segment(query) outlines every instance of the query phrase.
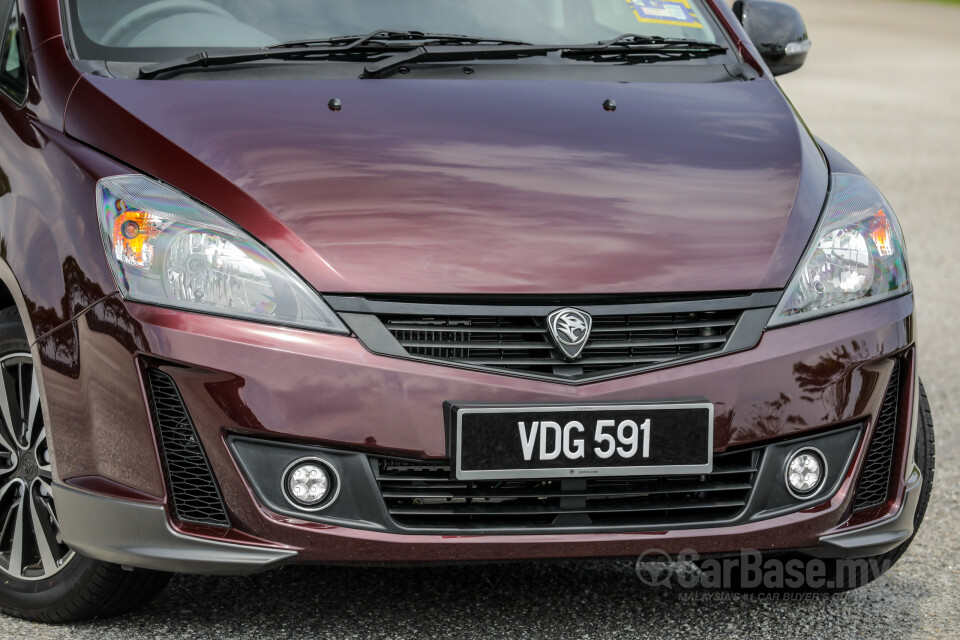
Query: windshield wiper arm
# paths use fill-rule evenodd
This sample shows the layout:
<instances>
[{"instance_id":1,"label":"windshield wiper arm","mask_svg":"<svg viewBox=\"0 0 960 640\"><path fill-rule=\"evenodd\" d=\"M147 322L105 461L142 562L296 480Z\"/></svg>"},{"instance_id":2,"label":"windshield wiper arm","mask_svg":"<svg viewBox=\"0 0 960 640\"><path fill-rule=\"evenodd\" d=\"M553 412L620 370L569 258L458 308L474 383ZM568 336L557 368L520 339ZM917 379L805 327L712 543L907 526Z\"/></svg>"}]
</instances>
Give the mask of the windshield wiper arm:
<instances>
[{"instance_id":1,"label":"windshield wiper arm","mask_svg":"<svg viewBox=\"0 0 960 640\"><path fill-rule=\"evenodd\" d=\"M382 61L366 65L360 78L364 79L381 77L406 65L423 62L447 62L543 55L563 49L554 45L531 45L527 44L515 45L507 43L503 44L473 46L465 45L452 46L448 45L422 45L408 51L402 52L389 57Z\"/></svg>"}]
</instances>

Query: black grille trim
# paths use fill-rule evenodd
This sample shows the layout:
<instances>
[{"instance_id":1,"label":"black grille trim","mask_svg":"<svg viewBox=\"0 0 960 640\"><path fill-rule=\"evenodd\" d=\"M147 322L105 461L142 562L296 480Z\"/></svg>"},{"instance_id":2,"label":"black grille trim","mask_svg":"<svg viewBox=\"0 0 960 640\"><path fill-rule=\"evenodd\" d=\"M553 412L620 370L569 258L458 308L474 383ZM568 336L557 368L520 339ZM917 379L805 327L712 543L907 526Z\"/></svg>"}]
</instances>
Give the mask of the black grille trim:
<instances>
[{"instance_id":1,"label":"black grille trim","mask_svg":"<svg viewBox=\"0 0 960 640\"><path fill-rule=\"evenodd\" d=\"M481 481L462 481L451 478L449 462L430 462L388 458L373 458L379 488L389 515L397 525L405 528L474 531L521 528L539 528L632 526L645 529L710 523L717 524L735 519L747 506L760 466L762 452L757 449L714 456L714 472L704 475L659 477Z\"/></svg>"},{"instance_id":2,"label":"black grille trim","mask_svg":"<svg viewBox=\"0 0 960 640\"><path fill-rule=\"evenodd\" d=\"M620 304L581 304L577 297L559 301L561 306L544 305L548 301L508 302L497 306L486 300L467 305L458 301L447 304L388 301L364 298L328 298L365 346L375 353L424 361L438 364L576 384L652 370L751 348L758 342L772 309L764 306L774 298L767 293L709 299L678 299ZM580 356L571 362L555 344L547 326L547 315L567 305L590 313L594 326Z\"/></svg>"},{"instance_id":3,"label":"black grille trim","mask_svg":"<svg viewBox=\"0 0 960 640\"><path fill-rule=\"evenodd\" d=\"M896 439L901 386L900 373L900 360L895 360L890 382L886 391L874 434L856 489L853 511L858 512L876 507L886 502L888 497Z\"/></svg>"},{"instance_id":4,"label":"black grille trim","mask_svg":"<svg viewBox=\"0 0 960 640\"><path fill-rule=\"evenodd\" d=\"M740 310L696 313L594 316L592 331L580 357L571 363L554 344L548 333L545 318L529 317L448 316L444 317L416 316L381 316L380 320L410 356L468 364L510 371L573 378L662 364L692 356L714 354L722 351L740 316Z\"/></svg>"},{"instance_id":5,"label":"black grille trim","mask_svg":"<svg viewBox=\"0 0 960 640\"><path fill-rule=\"evenodd\" d=\"M229 527L230 523L221 494L194 426L175 383L170 376L156 369L147 369L146 374L148 385L151 415L156 430L172 505L176 517L183 522L202 524L221 527Z\"/></svg>"}]
</instances>

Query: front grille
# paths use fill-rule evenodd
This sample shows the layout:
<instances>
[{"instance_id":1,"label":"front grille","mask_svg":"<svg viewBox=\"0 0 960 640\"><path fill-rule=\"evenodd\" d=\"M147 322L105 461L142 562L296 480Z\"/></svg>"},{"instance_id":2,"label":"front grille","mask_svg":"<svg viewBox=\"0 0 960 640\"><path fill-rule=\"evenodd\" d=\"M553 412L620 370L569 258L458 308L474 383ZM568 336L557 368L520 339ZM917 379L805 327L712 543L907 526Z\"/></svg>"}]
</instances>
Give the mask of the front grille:
<instances>
[{"instance_id":1,"label":"front grille","mask_svg":"<svg viewBox=\"0 0 960 640\"><path fill-rule=\"evenodd\" d=\"M540 480L462 481L451 478L449 463L376 458L377 481L388 512L396 524L409 528L454 530L461 531L517 528L608 527L656 528L719 523L736 517L745 507L753 488L761 457L759 449L715 456L712 474L689 476L574 479Z\"/></svg>"},{"instance_id":2,"label":"front grille","mask_svg":"<svg viewBox=\"0 0 960 640\"><path fill-rule=\"evenodd\" d=\"M888 496L897 428L900 390L900 367L899 360L895 360L890 382L887 388L869 451L857 486L853 509L855 513L884 504Z\"/></svg>"},{"instance_id":3,"label":"front grille","mask_svg":"<svg viewBox=\"0 0 960 640\"><path fill-rule=\"evenodd\" d=\"M515 316L463 316L384 315L379 318L399 344L410 356L523 373L565 377L573 379L627 370L648 368L686 359L722 352L741 315L741 310L593 316L593 328L580 358L573 362L568 362L550 338L545 317Z\"/></svg>"},{"instance_id":4,"label":"front grille","mask_svg":"<svg viewBox=\"0 0 960 640\"><path fill-rule=\"evenodd\" d=\"M229 527L229 520L217 485L191 419L184 405L178 389L170 376L156 369L147 369L147 374L152 418L157 432L162 460L164 464L173 510L179 520L186 522Z\"/></svg>"}]
</instances>

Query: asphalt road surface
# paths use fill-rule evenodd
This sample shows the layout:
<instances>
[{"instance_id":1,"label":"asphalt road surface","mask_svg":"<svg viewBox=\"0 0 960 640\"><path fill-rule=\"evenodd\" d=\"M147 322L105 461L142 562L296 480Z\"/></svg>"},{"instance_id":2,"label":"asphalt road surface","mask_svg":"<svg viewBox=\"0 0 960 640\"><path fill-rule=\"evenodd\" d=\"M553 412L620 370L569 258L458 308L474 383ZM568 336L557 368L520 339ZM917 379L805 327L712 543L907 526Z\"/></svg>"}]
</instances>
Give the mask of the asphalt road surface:
<instances>
[{"instance_id":1,"label":"asphalt road surface","mask_svg":"<svg viewBox=\"0 0 960 640\"><path fill-rule=\"evenodd\" d=\"M739 601L684 603L668 592L643 587L629 562L613 561L420 569L292 568L249 578L176 577L157 601L136 614L109 621L55 628L0 618L0 638L42 639L289 638L713 638L960 638L960 585L956 576L960 548L960 459L959 448L960 347L955 328L960 317L960 272L956 259L960 233L960 172L957 167L960 138L960 6L861 0L794 0L806 18L815 45L805 68L782 79L782 85L814 132L844 152L877 182L897 211L907 235L918 306L921 370L933 406L938 438L937 484L925 524L910 551L890 573L864 589L825 601L785 602Z\"/></svg>"}]
</instances>

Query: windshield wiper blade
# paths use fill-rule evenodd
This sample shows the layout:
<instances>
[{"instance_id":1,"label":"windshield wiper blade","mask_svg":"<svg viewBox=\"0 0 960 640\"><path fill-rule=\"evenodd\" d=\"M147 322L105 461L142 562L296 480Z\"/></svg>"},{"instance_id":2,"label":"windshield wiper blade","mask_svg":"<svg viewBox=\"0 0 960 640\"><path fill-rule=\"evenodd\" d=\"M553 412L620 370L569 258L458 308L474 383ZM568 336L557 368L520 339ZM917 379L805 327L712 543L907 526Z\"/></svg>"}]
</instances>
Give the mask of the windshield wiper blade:
<instances>
[{"instance_id":1,"label":"windshield wiper blade","mask_svg":"<svg viewBox=\"0 0 960 640\"><path fill-rule=\"evenodd\" d=\"M656 36L641 36L634 34L625 34L613 39L592 44L580 45L564 49L563 55L569 57L575 57L583 55L594 55L598 56L609 55L626 56L639 54L643 55L656 54L683 54L689 57L706 57L726 52L727 48L719 44L696 40L675 38L667 38Z\"/></svg>"},{"instance_id":2,"label":"windshield wiper blade","mask_svg":"<svg viewBox=\"0 0 960 640\"><path fill-rule=\"evenodd\" d=\"M305 58L317 55L329 55L346 49L342 47L334 47L319 49L312 47L297 47L286 49L269 49L265 48L251 49L239 49L220 51L212 53L204 51L188 56L162 62L145 65L139 69L139 79L151 79L166 73L189 69L236 65L245 63L271 59L282 60Z\"/></svg>"},{"instance_id":3,"label":"windshield wiper blade","mask_svg":"<svg viewBox=\"0 0 960 640\"><path fill-rule=\"evenodd\" d=\"M560 54L566 58L574 58L600 63L609 63L615 60L629 60L631 65L635 58L637 62L656 62L662 60L690 60L696 58L706 58L725 53L728 48L718 44L696 40L673 38L665 38L657 36L640 36L633 34L625 34L616 38L588 45L581 45L566 49Z\"/></svg>"},{"instance_id":4,"label":"windshield wiper blade","mask_svg":"<svg viewBox=\"0 0 960 640\"><path fill-rule=\"evenodd\" d=\"M278 49L295 47L322 46L326 45L339 46L346 50L352 49L371 42L424 41L420 44L428 42L438 44L484 44L524 45L529 44L522 41L444 33L436 33L413 30L400 31L381 29L362 35L337 36L329 38L293 41L271 45L266 49Z\"/></svg>"},{"instance_id":5,"label":"windshield wiper blade","mask_svg":"<svg viewBox=\"0 0 960 640\"><path fill-rule=\"evenodd\" d=\"M714 43L692 39L674 38L670 38L659 36L646 36L630 33L626 33L620 35L615 38L599 42L595 45L579 45L583 48L604 48L657 45L692 46L698 46L708 48L721 48L725 50L726 48Z\"/></svg>"},{"instance_id":6,"label":"windshield wiper blade","mask_svg":"<svg viewBox=\"0 0 960 640\"><path fill-rule=\"evenodd\" d=\"M424 45L453 45L466 47L470 45L505 46L524 46L528 44L520 41L453 34L444 34L415 31L400 31L378 30L365 35L341 36L331 38L285 42L260 48L223 50L214 52L204 51L188 56L141 67L139 75L140 79L151 79L165 73L188 69L227 66L272 59L281 60L303 59L314 57L347 54L354 52L389 52L393 50L408 51Z\"/></svg>"}]
</instances>

